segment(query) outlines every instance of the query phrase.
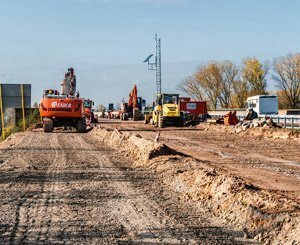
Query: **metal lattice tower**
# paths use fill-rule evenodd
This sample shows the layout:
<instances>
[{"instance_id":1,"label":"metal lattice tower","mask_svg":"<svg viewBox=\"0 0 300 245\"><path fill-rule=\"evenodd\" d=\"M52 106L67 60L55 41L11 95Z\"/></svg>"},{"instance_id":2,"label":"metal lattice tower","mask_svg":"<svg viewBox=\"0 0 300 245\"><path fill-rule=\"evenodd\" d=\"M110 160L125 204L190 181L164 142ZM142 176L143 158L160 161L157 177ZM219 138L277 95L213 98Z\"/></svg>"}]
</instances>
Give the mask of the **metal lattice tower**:
<instances>
[{"instance_id":1,"label":"metal lattice tower","mask_svg":"<svg viewBox=\"0 0 300 245\"><path fill-rule=\"evenodd\" d=\"M156 86L157 94L161 94L161 39L157 37L157 33L155 38L156 42Z\"/></svg>"},{"instance_id":2,"label":"metal lattice tower","mask_svg":"<svg viewBox=\"0 0 300 245\"><path fill-rule=\"evenodd\" d=\"M155 37L156 45L156 50L155 63L151 63L150 60L153 55L154 54L149 55L144 61L144 63L148 63L148 70L156 70L156 92L157 94L161 94L161 39L157 37L157 33Z\"/></svg>"}]
</instances>

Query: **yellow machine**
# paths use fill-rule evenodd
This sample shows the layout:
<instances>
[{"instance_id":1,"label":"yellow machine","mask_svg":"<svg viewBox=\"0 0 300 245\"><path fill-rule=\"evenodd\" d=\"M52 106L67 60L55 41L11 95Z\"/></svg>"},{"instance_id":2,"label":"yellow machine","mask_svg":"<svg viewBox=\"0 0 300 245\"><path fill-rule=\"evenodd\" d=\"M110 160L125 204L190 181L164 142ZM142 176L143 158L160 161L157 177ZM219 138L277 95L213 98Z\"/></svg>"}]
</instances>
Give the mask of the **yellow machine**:
<instances>
[{"instance_id":1,"label":"yellow machine","mask_svg":"<svg viewBox=\"0 0 300 245\"><path fill-rule=\"evenodd\" d=\"M183 122L183 121L180 114L179 101L179 94L168 94L164 93L158 95L157 98L156 104L153 109L150 121L153 125L158 127L161 128L168 125L177 126L182 126Z\"/></svg>"}]
</instances>

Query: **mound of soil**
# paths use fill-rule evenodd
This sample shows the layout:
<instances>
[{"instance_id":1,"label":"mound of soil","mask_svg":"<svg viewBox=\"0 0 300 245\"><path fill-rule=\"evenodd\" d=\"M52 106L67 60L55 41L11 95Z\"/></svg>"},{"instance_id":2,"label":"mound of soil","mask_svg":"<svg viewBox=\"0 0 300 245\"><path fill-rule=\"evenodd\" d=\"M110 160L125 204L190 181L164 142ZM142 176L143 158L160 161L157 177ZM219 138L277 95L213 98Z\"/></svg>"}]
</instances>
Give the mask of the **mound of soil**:
<instances>
[{"instance_id":1,"label":"mound of soil","mask_svg":"<svg viewBox=\"0 0 300 245\"><path fill-rule=\"evenodd\" d=\"M146 161L159 156L166 155L185 155L178 152L168 147L167 145L158 143L152 142L143 138L137 134L124 133L116 130L112 131L106 129L96 128L90 133L97 136L108 145L115 148L125 153L125 155L133 157L137 159Z\"/></svg>"},{"instance_id":2,"label":"mound of soil","mask_svg":"<svg viewBox=\"0 0 300 245\"><path fill-rule=\"evenodd\" d=\"M281 244L300 242L300 204L285 197L283 193L268 191L259 188L248 183L241 178L228 173L225 171L209 165L207 162L191 158L173 150L167 146L144 139L141 136L115 130L110 130L97 128L90 132L90 133L111 147L118 148L127 156L136 160L131 167L140 167L149 168L156 172L163 183L173 192L177 195L180 202L191 202L195 206L200 205L205 207L210 213L216 217L226 226L231 225L243 230L247 236L252 237L259 241L270 242L275 242Z\"/></svg>"}]
</instances>

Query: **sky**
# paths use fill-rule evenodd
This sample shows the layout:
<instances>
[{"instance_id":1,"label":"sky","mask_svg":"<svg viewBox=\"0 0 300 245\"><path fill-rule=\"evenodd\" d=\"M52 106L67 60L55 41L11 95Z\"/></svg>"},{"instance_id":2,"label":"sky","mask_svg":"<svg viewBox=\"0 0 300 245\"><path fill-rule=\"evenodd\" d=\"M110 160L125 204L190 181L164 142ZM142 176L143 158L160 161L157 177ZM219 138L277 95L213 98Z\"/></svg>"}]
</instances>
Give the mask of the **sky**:
<instances>
[{"instance_id":1,"label":"sky","mask_svg":"<svg viewBox=\"0 0 300 245\"><path fill-rule=\"evenodd\" d=\"M299 52L300 38L299 28L300 24L300 1L296 0L104 0L0 0L0 82L5 83L32 83L32 103L40 101L43 89L53 88L60 89L60 83L68 67L74 67L78 82L78 89L83 97L90 98L97 104L117 103L128 96L133 84L137 84L139 95L151 103L155 93L155 72L147 70L147 66L141 62L150 54L155 52L155 32L162 38L162 91L167 92L178 92L177 85L185 77L192 74L200 64L212 60L218 61L229 60L239 63L244 57L256 57L264 61L271 61L275 58L291 53Z\"/></svg>"}]
</instances>

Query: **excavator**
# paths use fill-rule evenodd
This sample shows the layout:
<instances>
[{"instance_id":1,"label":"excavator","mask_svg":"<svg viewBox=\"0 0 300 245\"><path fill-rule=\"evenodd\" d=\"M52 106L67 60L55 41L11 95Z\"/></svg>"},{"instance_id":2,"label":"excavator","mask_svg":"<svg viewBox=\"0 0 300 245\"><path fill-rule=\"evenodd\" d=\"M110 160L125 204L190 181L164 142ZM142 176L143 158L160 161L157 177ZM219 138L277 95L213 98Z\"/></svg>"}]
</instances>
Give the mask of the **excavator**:
<instances>
[{"instance_id":1,"label":"excavator","mask_svg":"<svg viewBox=\"0 0 300 245\"><path fill-rule=\"evenodd\" d=\"M142 116L140 112L142 109L143 104L145 104L145 100L142 99L142 97L138 97L137 87L135 84L132 90L129 94L129 96L128 103L123 102L121 103L120 118L122 120L127 120L130 118L131 118L135 121L139 120L141 117Z\"/></svg>"},{"instance_id":2,"label":"excavator","mask_svg":"<svg viewBox=\"0 0 300 245\"><path fill-rule=\"evenodd\" d=\"M72 127L76 128L78 132L86 132L86 121L85 114L84 101L81 97L80 99L78 91L75 95L76 89L76 78L73 68L69 68L67 73L65 73L65 77L61 84L62 86L62 90L61 95L58 90L49 89L44 91L42 100L40 101L39 110L43 125L43 132L52 132L55 127Z\"/></svg>"}]
</instances>

